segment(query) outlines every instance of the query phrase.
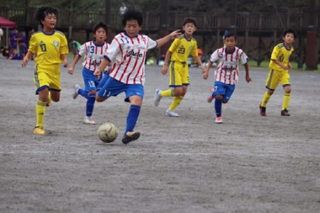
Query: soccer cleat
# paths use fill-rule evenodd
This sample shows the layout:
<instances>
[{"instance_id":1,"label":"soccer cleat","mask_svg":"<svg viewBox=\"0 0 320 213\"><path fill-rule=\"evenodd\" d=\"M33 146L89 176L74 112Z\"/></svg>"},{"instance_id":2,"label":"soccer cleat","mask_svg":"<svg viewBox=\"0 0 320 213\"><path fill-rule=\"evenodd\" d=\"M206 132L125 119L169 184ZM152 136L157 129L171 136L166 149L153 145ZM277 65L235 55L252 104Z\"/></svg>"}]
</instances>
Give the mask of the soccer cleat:
<instances>
[{"instance_id":1,"label":"soccer cleat","mask_svg":"<svg viewBox=\"0 0 320 213\"><path fill-rule=\"evenodd\" d=\"M127 144L131 142L132 141L137 140L140 136L140 132L136 132L132 131L134 132L129 132L125 133L122 139L122 142L125 144Z\"/></svg>"},{"instance_id":2,"label":"soccer cleat","mask_svg":"<svg viewBox=\"0 0 320 213\"><path fill-rule=\"evenodd\" d=\"M264 106L259 105L260 113L261 116L266 116L266 107L262 107Z\"/></svg>"},{"instance_id":3,"label":"soccer cleat","mask_svg":"<svg viewBox=\"0 0 320 213\"><path fill-rule=\"evenodd\" d=\"M217 118L216 116L215 123L218 124L222 124L223 123L222 116L218 116Z\"/></svg>"},{"instance_id":4,"label":"soccer cleat","mask_svg":"<svg viewBox=\"0 0 320 213\"><path fill-rule=\"evenodd\" d=\"M41 127L38 126L33 129L33 134L36 135L45 135L46 134L45 130Z\"/></svg>"},{"instance_id":5,"label":"soccer cleat","mask_svg":"<svg viewBox=\"0 0 320 213\"><path fill-rule=\"evenodd\" d=\"M290 115L287 109L283 109L281 112L281 116L290 116Z\"/></svg>"},{"instance_id":6,"label":"soccer cleat","mask_svg":"<svg viewBox=\"0 0 320 213\"><path fill-rule=\"evenodd\" d=\"M165 114L166 116L171 117L177 117L181 116L177 113L168 109Z\"/></svg>"},{"instance_id":7,"label":"soccer cleat","mask_svg":"<svg viewBox=\"0 0 320 213\"><path fill-rule=\"evenodd\" d=\"M78 97L79 93L78 94L80 87L80 85L79 84L75 84L74 87L74 91L72 96L74 100L75 99Z\"/></svg>"},{"instance_id":8,"label":"soccer cleat","mask_svg":"<svg viewBox=\"0 0 320 213\"><path fill-rule=\"evenodd\" d=\"M155 93L154 104L155 106L159 106L160 101L162 97L160 94L161 90L160 89L156 89Z\"/></svg>"},{"instance_id":9,"label":"soccer cleat","mask_svg":"<svg viewBox=\"0 0 320 213\"><path fill-rule=\"evenodd\" d=\"M97 123L91 118L93 117L85 116L83 121L86 125L87 124L95 125Z\"/></svg>"}]
</instances>

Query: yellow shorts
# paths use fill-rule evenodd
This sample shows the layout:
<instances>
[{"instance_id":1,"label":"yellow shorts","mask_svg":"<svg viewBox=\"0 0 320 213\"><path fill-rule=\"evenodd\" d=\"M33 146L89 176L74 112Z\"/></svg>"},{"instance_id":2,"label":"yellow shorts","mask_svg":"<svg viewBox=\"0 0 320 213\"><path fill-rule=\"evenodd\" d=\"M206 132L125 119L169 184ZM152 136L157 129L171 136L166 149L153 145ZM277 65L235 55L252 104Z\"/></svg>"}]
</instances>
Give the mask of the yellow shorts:
<instances>
[{"instance_id":1,"label":"yellow shorts","mask_svg":"<svg viewBox=\"0 0 320 213\"><path fill-rule=\"evenodd\" d=\"M36 69L34 73L34 80L36 88L36 94L37 94L42 90L46 88L50 90L57 91L61 91L61 81L60 68L60 64L54 64L50 65L36 65Z\"/></svg>"},{"instance_id":2,"label":"yellow shorts","mask_svg":"<svg viewBox=\"0 0 320 213\"><path fill-rule=\"evenodd\" d=\"M279 83L283 86L290 85L290 76L288 71L284 71L274 70L273 69L269 71L266 81L266 88L273 90L275 90Z\"/></svg>"},{"instance_id":3,"label":"yellow shorts","mask_svg":"<svg viewBox=\"0 0 320 213\"><path fill-rule=\"evenodd\" d=\"M185 85L189 85L190 81L189 76L189 71L188 64L186 63L184 63L172 61L170 64L169 69L170 70L169 85L171 87L175 87Z\"/></svg>"}]
</instances>

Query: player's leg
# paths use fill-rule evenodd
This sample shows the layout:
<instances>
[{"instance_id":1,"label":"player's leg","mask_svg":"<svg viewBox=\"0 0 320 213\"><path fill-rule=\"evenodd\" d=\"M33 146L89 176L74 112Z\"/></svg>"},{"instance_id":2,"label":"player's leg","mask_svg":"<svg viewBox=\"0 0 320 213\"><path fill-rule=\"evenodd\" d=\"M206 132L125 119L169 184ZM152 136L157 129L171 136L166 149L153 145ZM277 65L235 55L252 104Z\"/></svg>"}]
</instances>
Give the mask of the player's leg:
<instances>
[{"instance_id":1,"label":"player's leg","mask_svg":"<svg viewBox=\"0 0 320 213\"><path fill-rule=\"evenodd\" d=\"M124 144L128 144L130 142L134 140L137 140L140 136L140 132L138 132L134 131L140 112L142 103L143 102L144 90L143 85L139 84L135 84L137 85L127 85L126 94L126 99L128 98L130 102L130 106L126 122L126 128L122 141Z\"/></svg>"},{"instance_id":2,"label":"player's leg","mask_svg":"<svg viewBox=\"0 0 320 213\"><path fill-rule=\"evenodd\" d=\"M96 124L92 117L96 96L96 86L97 86L99 82L97 78L94 76L92 71L90 71L83 75L85 86L84 91L86 92L86 96L83 96L87 98L86 105L86 114L84 118L84 123L87 124Z\"/></svg>"},{"instance_id":3,"label":"player's leg","mask_svg":"<svg viewBox=\"0 0 320 213\"><path fill-rule=\"evenodd\" d=\"M281 81L282 87L283 85L284 93L283 97L282 106L281 115L284 116L290 116L290 115L288 111L291 98L291 89L290 80L290 76L288 72L284 72Z\"/></svg>"},{"instance_id":4,"label":"player's leg","mask_svg":"<svg viewBox=\"0 0 320 213\"><path fill-rule=\"evenodd\" d=\"M50 77L49 77L45 67L36 66L36 71L34 75L34 80L36 88L36 94L38 95L38 99L35 108L36 120L36 124L33 133L37 135L43 135L46 133L44 129L44 118L47 106L49 105L49 93Z\"/></svg>"},{"instance_id":5,"label":"player's leg","mask_svg":"<svg viewBox=\"0 0 320 213\"><path fill-rule=\"evenodd\" d=\"M215 122L219 124L222 123L222 105L224 98L226 90L226 86L225 88L224 83L219 82L215 82L215 90L214 95L215 99L214 106L216 117Z\"/></svg>"},{"instance_id":6,"label":"player's leg","mask_svg":"<svg viewBox=\"0 0 320 213\"><path fill-rule=\"evenodd\" d=\"M263 95L262 100L261 100L259 105L260 113L261 116L266 116L266 106L274 91L278 85L280 80L280 78L281 76L279 72L274 70L270 70L267 77L266 82L266 89L267 89Z\"/></svg>"}]
</instances>

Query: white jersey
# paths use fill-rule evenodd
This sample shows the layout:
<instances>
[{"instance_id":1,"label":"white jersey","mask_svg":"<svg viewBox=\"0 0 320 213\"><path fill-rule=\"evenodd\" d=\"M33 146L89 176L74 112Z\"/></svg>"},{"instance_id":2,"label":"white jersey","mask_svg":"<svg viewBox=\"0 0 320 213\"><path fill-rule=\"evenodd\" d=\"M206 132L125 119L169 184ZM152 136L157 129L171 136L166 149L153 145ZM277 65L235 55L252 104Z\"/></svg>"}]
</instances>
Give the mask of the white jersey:
<instances>
[{"instance_id":1,"label":"white jersey","mask_svg":"<svg viewBox=\"0 0 320 213\"><path fill-rule=\"evenodd\" d=\"M105 42L103 45L98 45L93 41L89 41L80 46L79 53L77 53L81 56L84 56L84 61L82 65L87 69L93 71L100 65L101 61L106 53L107 49L109 48L109 44Z\"/></svg>"},{"instance_id":2,"label":"white jersey","mask_svg":"<svg viewBox=\"0 0 320 213\"><path fill-rule=\"evenodd\" d=\"M242 64L246 64L248 62L248 58L246 54L240 48L236 47L233 53L226 53L226 48L225 47L221 48L220 48L213 52L211 56L210 55L210 60L212 63L218 60L219 60L219 63L215 72L215 81L218 81L223 83L228 84L234 85L238 80L239 76L239 60Z\"/></svg>"},{"instance_id":3,"label":"white jersey","mask_svg":"<svg viewBox=\"0 0 320 213\"><path fill-rule=\"evenodd\" d=\"M133 38L129 37L124 33L119 33L121 34L116 35L107 51L106 56L105 56L112 64L111 73L110 71L109 76L123 83L128 84L144 84L145 80L145 66L146 54L148 50L156 47L158 43L145 35L140 34Z\"/></svg>"}]
</instances>

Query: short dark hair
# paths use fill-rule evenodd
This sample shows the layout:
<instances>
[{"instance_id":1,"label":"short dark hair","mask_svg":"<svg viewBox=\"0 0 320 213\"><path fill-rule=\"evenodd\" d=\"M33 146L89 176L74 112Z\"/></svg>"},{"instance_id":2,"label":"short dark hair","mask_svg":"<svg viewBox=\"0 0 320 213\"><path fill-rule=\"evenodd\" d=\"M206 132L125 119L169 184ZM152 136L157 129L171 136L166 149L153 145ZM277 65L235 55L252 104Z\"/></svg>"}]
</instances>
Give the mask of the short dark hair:
<instances>
[{"instance_id":1,"label":"short dark hair","mask_svg":"<svg viewBox=\"0 0 320 213\"><path fill-rule=\"evenodd\" d=\"M41 20L42 21L43 21L47 15L51 14L55 14L53 15L58 16L58 10L54 8L50 7L42 7L38 9L36 15L36 19L40 22L41 26L42 26Z\"/></svg>"},{"instance_id":2,"label":"short dark hair","mask_svg":"<svg viewBox=\"0 0 320 213\"><path fill-rule=\"evenodd\" d=\"M284 37L288 34L293 34L294 38L296 38L296 34L294 30L290 29L288 29L284 31L282 36Z\"/></svg>"},{"instance_id":3,"label":"short dark hair","mask_svg":"<svg viewBox=\"0 0 320 213\"><path fill-rule=\"evenodd\" d=\"M108 29L107 25L103 24L105 23L100 22L99 23L95 25L93 29L93 33L97 33L95 32L100 28L104 29L106 33L108 33Z\"/></svg>"},{"instance_id":4,"label":"short dark hair","mask_svg":"<svg viewBox=\"0 0 320 213\"><path fill-rule=\"evenodd\" d=\"M225 30L223 37L223 39L225 39L231 37L235 37L236 39L236 33L234 31L230 30Z\"/></svg>"},{"instance_id":5,"label":"short dark hair","mask_svg":"<svg viewBox=\"0 0 320 213\"><path fill-rule=\"evenodd\" d=\"M143 16L141 12L140 11L129 9L131 10L127 10L123 15L122 22L123 26L125 26L128 20L136 20L138 22L139 26L141 26L143 22Z\"/></svg>"},{"instance_id":6,"label":"short dark hair","mask_svg":"<svg viewBox=\"0 0 320 213\"><path fill-rule=\"evenodd\" d=\"M191 23L195 25L196 28L197 26L195 19L191 18L185 18L182 26L184 26L188 23Z\"/></svg>"}]
</instances>

